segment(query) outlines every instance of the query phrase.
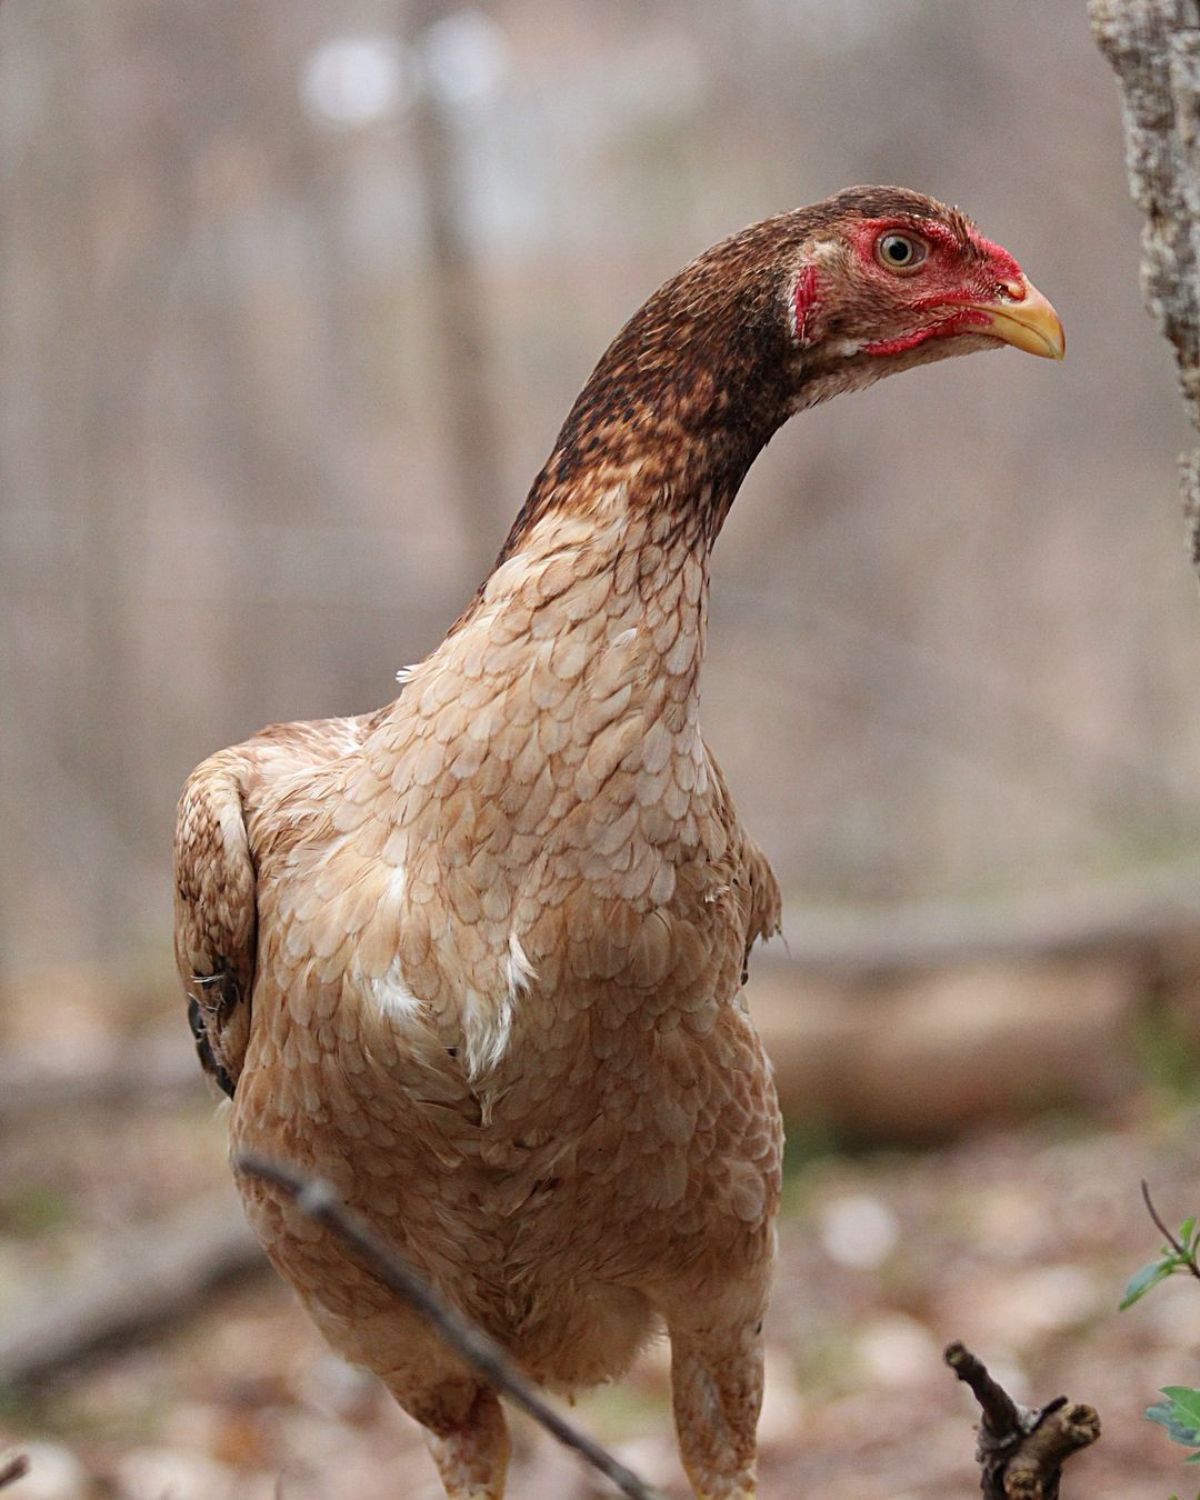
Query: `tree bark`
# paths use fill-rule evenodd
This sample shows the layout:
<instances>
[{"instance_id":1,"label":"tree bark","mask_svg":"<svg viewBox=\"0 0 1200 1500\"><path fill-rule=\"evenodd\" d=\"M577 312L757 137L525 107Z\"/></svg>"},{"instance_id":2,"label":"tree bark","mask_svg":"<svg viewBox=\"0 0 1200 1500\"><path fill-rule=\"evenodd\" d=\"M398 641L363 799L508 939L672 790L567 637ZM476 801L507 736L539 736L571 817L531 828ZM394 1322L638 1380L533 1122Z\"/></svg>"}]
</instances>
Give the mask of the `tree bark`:
<instances>
[{"instance_id":1,"label":"tree bark","mask_svg":"<svg viewBox=\"0 0 1200 1500\"><path fill-rule=\"evenodd\" d=\"M1122 95L1131 194L1144 215L1142 282L1147 307L1174 348L1185 411L1200 432L1200 281L1196 272L1200 255L1200 3L1196 0L1088 0L1091 22L1097 42L1116 72ZM1200 574L1200 447L1181 455L1181 484L1193 565Z\"/></svg>"}]
</instances>

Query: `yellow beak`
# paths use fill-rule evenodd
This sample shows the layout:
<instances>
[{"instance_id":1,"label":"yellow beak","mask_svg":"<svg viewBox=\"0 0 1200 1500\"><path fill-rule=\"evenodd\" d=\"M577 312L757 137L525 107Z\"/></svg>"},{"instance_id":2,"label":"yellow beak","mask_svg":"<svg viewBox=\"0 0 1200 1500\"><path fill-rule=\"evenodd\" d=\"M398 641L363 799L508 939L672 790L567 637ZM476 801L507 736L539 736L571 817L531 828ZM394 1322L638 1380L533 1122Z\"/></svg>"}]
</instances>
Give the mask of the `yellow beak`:
<instances>
[{"instance_id":1,"label":"yellow beak","mask_svg":"<svg viewBox=\"0 0 1200 1500\"><path fill-rule=\"evenodd\" d=\"M989 335L1037 356L1061 360L1065 353L1065 336L1061 320L1050 303L1023 275L1019 280L1005 284L1008 295L1003 300L975 305L973 310L986 315L990 324L987 331Z\"/></svg>"}]
</instances>

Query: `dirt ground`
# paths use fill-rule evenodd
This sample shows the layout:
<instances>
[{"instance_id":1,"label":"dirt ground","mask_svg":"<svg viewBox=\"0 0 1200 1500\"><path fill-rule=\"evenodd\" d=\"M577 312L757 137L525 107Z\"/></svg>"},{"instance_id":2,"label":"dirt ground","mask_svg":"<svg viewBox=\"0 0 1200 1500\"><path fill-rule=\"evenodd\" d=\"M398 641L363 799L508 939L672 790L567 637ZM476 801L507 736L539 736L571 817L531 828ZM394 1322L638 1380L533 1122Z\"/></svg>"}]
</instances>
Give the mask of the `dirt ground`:
<instances>
[{"instance_id":1,"label":"dirt ground","mask_svg":"<svg viewBox=\"0 0 1200 1500\"><path fill-rule=\"evenodd\" d=\"M1200 1285L1178 1277L1126 1314L1115 1311L1124 1281L1158 1244L1139 1200L1138 1180L1148 1176L1166 1217L1178 1220L1198 1207L1193 1110L1140 1095L1121 1120L1100 1124L1055 1117L926 1152L840 1155L792 1145L777 1286L769 1323L768 1393L762 1423L761 1494L847 1500L947 1500L976 1493L970 1401L940 1362L943 1344L960 1337L985 1358L1018 1398L1035 1404L1062 1392L1100 1408L1103 1439L1069 1468L1064 1494L1149 1500L1189 1494L1183 1452L1141 1416L1161 1384L1195 1382L1200 1328ZM137 1346L71 1371L38 1391L7 1394L0 1433L30 1453L33 1472L11 1489L15 1500L298 1500L433 1500L437 1492L417 1431L372 1381L328 1354L282 1285L264 1271L213 1297L199 1314ZM226 1177L221 1124L208 1101L107 1114L42 1117L0 1139L0 1320L30 1299L52 1299L65 1273L78 1274L120 1228L220 1186ZM671 1496L685 1495L670 1433L665 1350L653 1348L624 1383L580 1398L574 1415ZM530 1424L517 1420L511 1495L536 1500L583 1500L608 1493Z\"/></svg>"}]
</instances>

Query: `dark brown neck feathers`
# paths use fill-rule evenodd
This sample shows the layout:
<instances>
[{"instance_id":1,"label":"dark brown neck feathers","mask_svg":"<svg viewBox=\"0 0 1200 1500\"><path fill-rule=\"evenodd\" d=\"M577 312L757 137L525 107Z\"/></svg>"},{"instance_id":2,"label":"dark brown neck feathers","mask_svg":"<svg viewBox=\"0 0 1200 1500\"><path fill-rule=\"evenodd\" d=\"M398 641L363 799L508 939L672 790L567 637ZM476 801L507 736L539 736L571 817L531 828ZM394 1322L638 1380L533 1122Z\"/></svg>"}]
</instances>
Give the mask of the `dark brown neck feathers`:
<instances>
[{"instance_id":1,"label":"dark brown neck feathers","mask_svg":"<svg viewBox=\"0 0 1200 1500\"><path fill-rule=\"evenodd\" d=\"M586 514L598 493L624 483L630 509L667 510L696 545L711 545L751 463L789 412L788 342L776 232L768 255L762 225L714 248L661 288L633 317L606 352L571 409L551 455L533 485L500 555L501 563L515 552L537 522L550 515Z\"/></svg>"},{"instance_id":2,"label":"dark brown neck feathers","mask_svg":"<svg viewBox=\"0 0 1200 1500\"><path fill-rule=\"evenodd\" d=\"M586 515L598 498L625 484L629 509L667 511L696 545L711 545L752 461L780 424L802 404L805 381L817 392L821 377L820 360L808 349L803 370L793 334L790 295L807 245L847 218L939 216L966 237L970 227L962 216L909 189L857 186L815 205L761 221L711 248L660 288L627 324L600 361L571 410L546 465L535 480L500 555L500 564L517 552L539 522L554 515Z\"/></svg>"}]
</instances>

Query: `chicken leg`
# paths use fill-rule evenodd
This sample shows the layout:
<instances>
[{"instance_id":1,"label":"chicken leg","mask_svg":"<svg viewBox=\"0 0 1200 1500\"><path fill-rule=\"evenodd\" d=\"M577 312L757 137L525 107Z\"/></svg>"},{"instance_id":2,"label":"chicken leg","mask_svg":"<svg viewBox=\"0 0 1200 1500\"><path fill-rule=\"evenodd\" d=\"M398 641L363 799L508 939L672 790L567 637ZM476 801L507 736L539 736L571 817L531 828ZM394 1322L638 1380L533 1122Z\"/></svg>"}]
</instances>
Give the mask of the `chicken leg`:
<instances>
[{"instance_id":1,"label":"chicken leg","mask_svg":"<svg viewBox=\"0 0 1200 1500\"><path fill-rule=\"evenodd\" d=\"M698 1500L752 1500L756 1493L755 1459L757 1422L763 1394L762 1317L713 1315L711 1309L692 1308L686 1318L670 1320L673 1409L682 1461Z\"/></svg>"},{"instance_id":2,"label":"chicken leg","mask_svg":"<svg viewBox=\"0 0 1200 1500\"><path fill-rule=\"evenodd\" d=\"M448 1500L503 1500L510 1447L508 1431L503 1409L493 1390L465 1376L438 1387L416 1409L411 1401L404 1403L425 1429L427 1445L436 1465Z\"/></svg>"}]
</instances>

